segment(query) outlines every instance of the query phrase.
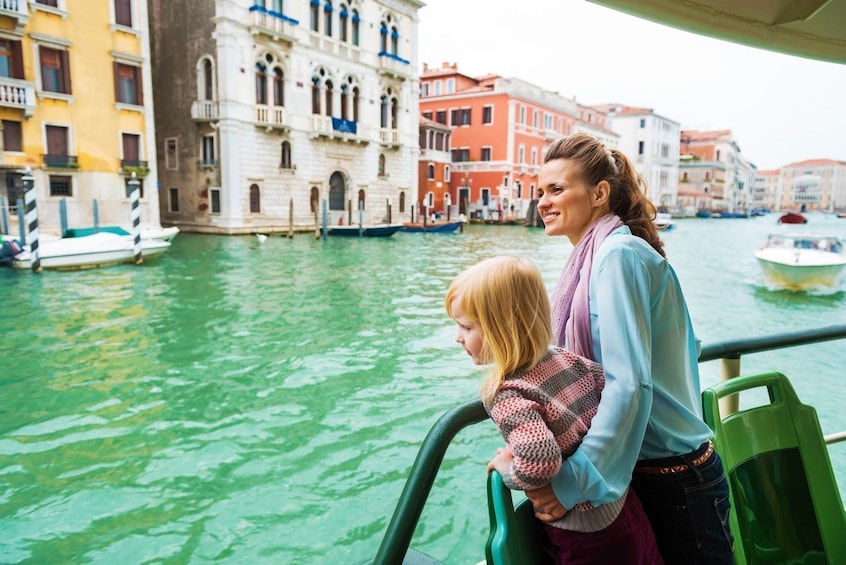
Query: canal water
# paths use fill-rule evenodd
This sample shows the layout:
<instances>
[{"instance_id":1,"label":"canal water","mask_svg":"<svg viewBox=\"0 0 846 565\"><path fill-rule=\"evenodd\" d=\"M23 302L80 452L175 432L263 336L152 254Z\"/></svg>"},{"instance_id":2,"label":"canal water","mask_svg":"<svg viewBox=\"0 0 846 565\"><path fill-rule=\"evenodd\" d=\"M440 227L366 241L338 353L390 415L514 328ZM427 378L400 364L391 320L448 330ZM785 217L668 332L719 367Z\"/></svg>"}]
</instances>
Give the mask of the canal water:
<instances>
[{"instance_id":1,"label":"canal water","mask_svg":"<svg viewBox=\"0 0 846 565\"><path fill-rule=\"evenodd\" d=\"M421 441L438 416L477 394L481 375L454 341L455 329L441 303L448 283L461 268L493 254L519 254L537 261L551 289L571 247L564 238L547 238L540 228L473 225L456 234L397 234L389 239L316 239L309 234L267 239L180 234L167 254L146 264L67 273L0 271L3 294L0 324L0 563L254 563L327 564L355 563L375 555ZM846 322L846 281L833 290L796 293L768 287L752 254L772 231L785 230L773 215L750 219L677 220L677 229L663 233L668 254L684 286L697 332L705 343ZM447 454L412 546L448 563L464 564L482 561L488 519L485 504L485 465L501 441L490 421L461 432ZM842 380L846 345L843 341L744 357L743 373L777 369L789 375L802 399L817 406L825 434L846 429ZM846 236L846 220L814 213L803 230ZM831 447L841 489L846 493L846 443ZM703 387L719 380L719 363L703 364Z\"/></svg>"}]
</instances>

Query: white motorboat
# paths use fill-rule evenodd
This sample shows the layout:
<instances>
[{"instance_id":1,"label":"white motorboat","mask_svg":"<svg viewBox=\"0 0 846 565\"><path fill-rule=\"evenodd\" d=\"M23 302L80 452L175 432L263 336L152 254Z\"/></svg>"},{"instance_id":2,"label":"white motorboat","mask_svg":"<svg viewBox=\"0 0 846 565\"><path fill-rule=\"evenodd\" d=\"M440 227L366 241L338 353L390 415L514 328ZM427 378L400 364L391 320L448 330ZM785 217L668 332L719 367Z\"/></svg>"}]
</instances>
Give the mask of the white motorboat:
<instances>
[{"instance_id":1,"label":"white motorboat","mask_svg":"<svg viewBox=\"0 0 846 565\"><path fill-rule=\"evenodd\" d=\"M769 281L794 290L823 286L834 286L846 264L846 253L844 253L844 241L838 237L821 236L800 234L771 234L762 248L755 252L755 256L761 266L765 276Z\"/></svg>"},{"instance_id":2,"label":"white motorboat","mask_svg":"<svg viewBox=\"0 0 846 565\"><path fill-rule=\"evenodd\" d=\"M125 236L108 232L100 232L89 235L69 238L45 239L39 241L38 252L41 268L61 270L79 270L124 263L133 263L135 259L134 242ZM141 258L146 261L160 255L170 247L170 242L158 239L141 239ZM12 263L15 268L26 269L32 268L29 244L22 252L14 256Z\"/></svg>"}]
</instances>

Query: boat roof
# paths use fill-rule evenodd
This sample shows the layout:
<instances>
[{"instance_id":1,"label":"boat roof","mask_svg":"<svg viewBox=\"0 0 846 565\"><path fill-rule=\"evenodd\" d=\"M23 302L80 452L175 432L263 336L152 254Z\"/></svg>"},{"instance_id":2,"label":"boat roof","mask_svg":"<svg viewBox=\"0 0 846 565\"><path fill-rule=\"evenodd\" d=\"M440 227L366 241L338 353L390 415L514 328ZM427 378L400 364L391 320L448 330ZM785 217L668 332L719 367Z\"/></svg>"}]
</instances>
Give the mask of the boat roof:
<instances>
[{"instance_id":1,"label":"boat roof","mask_svg":"<svg viewBox=\"0 0 846 565\"><path fill-rule=\"evenodd\" d=\"M597 4L641 18L686 31L776 52L846 65L846 0L770 0L698 0L694 2L681 2L673 0L589 0Z\"/></svg>"}]
</instances>

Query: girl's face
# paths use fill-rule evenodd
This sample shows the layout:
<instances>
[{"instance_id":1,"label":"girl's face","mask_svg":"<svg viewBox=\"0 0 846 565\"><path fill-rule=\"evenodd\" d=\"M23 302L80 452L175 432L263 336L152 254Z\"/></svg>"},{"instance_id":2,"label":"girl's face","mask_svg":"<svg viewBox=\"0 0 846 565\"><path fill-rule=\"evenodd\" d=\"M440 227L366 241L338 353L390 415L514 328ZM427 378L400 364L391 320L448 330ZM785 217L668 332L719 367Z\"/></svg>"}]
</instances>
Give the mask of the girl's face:
<instances>
[{"instance_id":1,"label":"girl's face","mask_svg":"<svg viewBox=\"0 0 846 565\"><path fill-rule=\"evenodd\" d=\"M568 237L575 247L595 219L597 209L594 196L594 189L587 187L582 179L576 162L566 159L554 159L544 164L539 172L538 209L544 222L546 235L563 235Z\"/></svg>"},{"instance_id":2,"label":"girl's face","mask_svg":"<svg viewBox=\"0 0 846 565\"><path fill-rule=\"evenodd\" d=\"M452 319L456 322L458 329L456 338L456 342L460 344L471 357L476 365L488 364L486 357L483 353L484 343L484 338L483 333L480 327L465 316L460 305L460 300L456 298L450 303L450 311Z\"/></svg>"}]
</instances>

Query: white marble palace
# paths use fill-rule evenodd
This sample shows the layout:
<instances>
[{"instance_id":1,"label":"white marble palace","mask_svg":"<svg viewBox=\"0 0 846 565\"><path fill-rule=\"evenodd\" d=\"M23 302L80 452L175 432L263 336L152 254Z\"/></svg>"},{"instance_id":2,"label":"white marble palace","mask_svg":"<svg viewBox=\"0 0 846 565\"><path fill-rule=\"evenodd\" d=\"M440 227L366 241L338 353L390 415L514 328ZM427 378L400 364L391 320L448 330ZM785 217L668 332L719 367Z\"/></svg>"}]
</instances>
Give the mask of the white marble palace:
<instances>
[{"instance_id":1,"label":"white marble palace","mask_svg":"<svg viewBox=\"0 0 846 565\"><path fill-rule=\"evenodd\" d=\"M424 3L412 0L150 0L150 17L161 221L191 231L228 234L313 229L326 212L329 223L358 221L360 205L365 223L407 220L417 193L418 126L417 13Z\"/></svg>"}]
</instances>

